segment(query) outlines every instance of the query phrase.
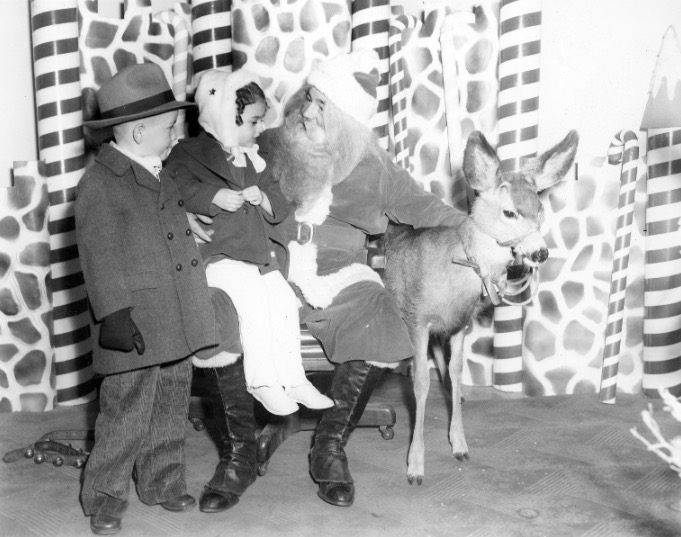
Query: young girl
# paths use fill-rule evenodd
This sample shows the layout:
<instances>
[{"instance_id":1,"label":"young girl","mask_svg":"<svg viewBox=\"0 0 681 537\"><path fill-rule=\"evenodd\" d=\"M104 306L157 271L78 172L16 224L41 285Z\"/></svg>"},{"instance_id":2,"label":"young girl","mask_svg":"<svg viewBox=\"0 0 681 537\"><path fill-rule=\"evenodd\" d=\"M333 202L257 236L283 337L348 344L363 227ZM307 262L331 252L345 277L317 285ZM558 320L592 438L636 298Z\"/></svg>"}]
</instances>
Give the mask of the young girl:
<instances>
[{"instance_id":1,"label":"young girl","mask_svg":"<svg viewBox=\"0 0 681 537\"><path fill-rule=\"evenodd\" d=\"M199 122L205 132L193 139L181 141L173 150L166 166L173 172L187 211L212 217L213 240L201 246L209 286L221 288L230 296L238 313L244 357L244 368L248 391L273 414L286 415L297 411L299 402L309 408L320 409L333 407L333 401L318 392L306 378L300 352L300 331L297 298L281 272L286 267L287 255L285 243L273 225L282 221L288 215L289 207L278 186L265 170L267 164L259 154L256 140L263 130L263 120L267 107L265 97L254 74L244 70L228 73L212 69L201 76L195 96L199 109ZM199 367L220 367L219 356L207 361L195 359L194 364Z\"/></svg>"}]
</instances>

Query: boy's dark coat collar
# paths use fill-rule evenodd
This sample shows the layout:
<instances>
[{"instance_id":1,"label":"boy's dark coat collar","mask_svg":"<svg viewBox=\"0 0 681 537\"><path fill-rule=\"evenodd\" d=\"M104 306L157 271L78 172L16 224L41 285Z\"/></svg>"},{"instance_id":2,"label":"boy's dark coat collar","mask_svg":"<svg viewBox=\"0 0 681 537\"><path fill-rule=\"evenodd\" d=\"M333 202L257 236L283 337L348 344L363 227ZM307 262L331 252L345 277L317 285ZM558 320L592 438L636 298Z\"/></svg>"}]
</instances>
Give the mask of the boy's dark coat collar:
<instances>
[{"instance_id":1,"label":"boy's dark coat collar","mask_svg":"<svg viewBox=\"0 0 681 537\"><path fill-rule=\"evenodd\" d=\"M133 161L122 153L108 144L104 144L101 148L95 160L110 169L116 175L120 177L124 175L131 169L137 183L141 186L156 192L160 192L161 199L159 201L165 201L172 195L168 188L162 188L162 182L157 179L154 175L141 165Z\"/></svg>"}]
</instances>

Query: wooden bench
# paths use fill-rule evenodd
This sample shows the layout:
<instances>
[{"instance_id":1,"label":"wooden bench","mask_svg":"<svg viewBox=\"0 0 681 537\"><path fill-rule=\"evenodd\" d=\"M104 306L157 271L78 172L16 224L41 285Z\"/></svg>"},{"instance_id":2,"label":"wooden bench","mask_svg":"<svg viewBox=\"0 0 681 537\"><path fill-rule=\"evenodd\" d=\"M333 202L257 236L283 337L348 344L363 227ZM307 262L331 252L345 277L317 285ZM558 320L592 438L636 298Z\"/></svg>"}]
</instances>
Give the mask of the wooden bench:
<instances>
[{"instance_id":1,"label":"wooden bench","mask_svg":"<svg viewBox=\"0 0 681 537\"><path fill-rule=\"evenodd\" d=\"M275 416L270 414L258 403L256 407L256 414L260 422L264 424L258 438L258 450L257 455L259 476L265 475L271 459L276 450L289 435L304 430L314 430L322 411L312 411L303 407L297 412L288 416ZM313 384L323 391L330 381L335 367L327 358L320 343L310 332L305 325L301 325L301 351L304 368ZM204 430L207 413L213 412L212 396L216 388L209 384L199 368L195 368L195 373L190 404L189 418L196 430ZM394 434L393 427L396 422L396 413L391 404L369 401L357 427L377 427L385 440L393 439ZM384 265L384 257L381 251L379 238L371 238L368 244L369 253L367 263L381 275Z\"/></svg>"}]
</instances>

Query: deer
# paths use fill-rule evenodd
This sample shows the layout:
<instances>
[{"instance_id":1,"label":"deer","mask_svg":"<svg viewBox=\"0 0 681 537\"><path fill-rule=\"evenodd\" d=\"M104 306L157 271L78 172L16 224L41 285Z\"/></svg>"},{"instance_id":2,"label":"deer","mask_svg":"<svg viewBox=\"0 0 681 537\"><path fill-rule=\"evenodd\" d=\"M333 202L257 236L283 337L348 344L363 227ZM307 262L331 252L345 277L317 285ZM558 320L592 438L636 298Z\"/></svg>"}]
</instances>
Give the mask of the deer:
<instances>
[{"instance_id":1,"label":"deer","mask_svg":"<svg viewBox=\"0 0 681 537\"><path fill-rule=\"evenodd\" d=\"M549 252L541 232L544 213L538 194L562 180L573 164L578 146L578 133L573 130L559 143L537 157L525 159L520 171L502 172L499 158L482 133L476 130L469 137L464 151L463 172L467 183L476 194L467 217L454 227L438 227L415 229L405 226L390 226L384 236L385 260L384 280L386 288L392 292L409 331L414 350L412 375L416 408L413 434L408 454L407 478L409 483L421 485L424 476L425 450L423 431L426 401L430 385L430 376L427 362L430 337L444 338L449 341L449 365L438 364L448 371L451 383L451 417L449 439L454 457L460 461L470 459L463 429L461 391L465 327L490 300L497 306L507 285L507 268L515 262L536 268L548 258Z\"/></svg>"}]
</instances>

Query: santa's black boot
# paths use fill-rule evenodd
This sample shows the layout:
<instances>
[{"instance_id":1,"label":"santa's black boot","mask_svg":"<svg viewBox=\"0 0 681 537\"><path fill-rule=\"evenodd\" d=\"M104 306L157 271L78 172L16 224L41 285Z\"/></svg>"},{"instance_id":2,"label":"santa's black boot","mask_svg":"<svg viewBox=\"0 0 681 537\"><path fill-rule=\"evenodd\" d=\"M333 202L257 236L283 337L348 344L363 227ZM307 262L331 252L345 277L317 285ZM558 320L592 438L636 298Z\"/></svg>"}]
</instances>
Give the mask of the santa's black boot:
<instances>
[{"instance_id":1,"label":"santa's black boot","mask_svg":"<svg viewBox=\"0 0 681 537\"><path fill-rule=\"evenodd\" d=\"M327 395L335 401L335 406L324 411L316 430L314 442L310 456L311 476L319 484L318 496L328 503L337 506L351 506L354 500L354 482L350 473L344 448L350 434L357 424L364 410L376 383L383 373L383 369L370 365L364 361L350 361L336 367L330 390Z\"/></svg>"},{"instance_id":2,"label":"santa's black boot","mask_svg":"<svg viewBox=\"0 0 681 537\"><path fill-rule=\"evenodd\" d=\"M202 492L198 506L202 512L211 513L221 512L237 504L241 495L255 481L257 468L256 455L256 422L254 414L254 402L252 396L247 392L242 359L233 364L223 367L206 369L216 378L219 401L222 405L225 413L217 412L217 416L225 418L224 425L227 446L212 478Z\"/></svg>"}]
</instances>

